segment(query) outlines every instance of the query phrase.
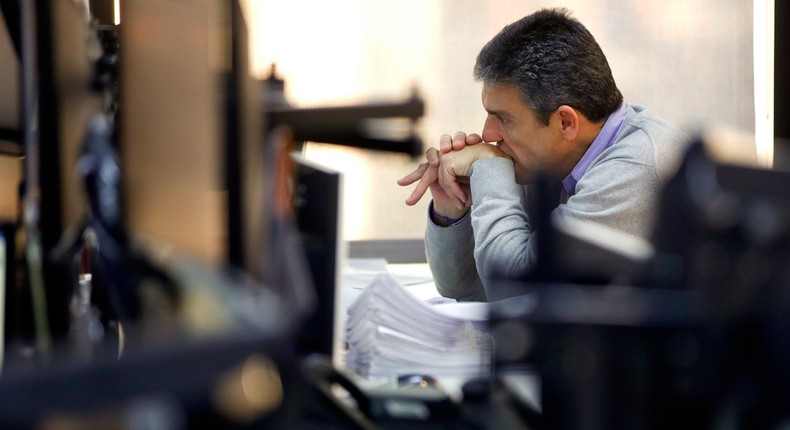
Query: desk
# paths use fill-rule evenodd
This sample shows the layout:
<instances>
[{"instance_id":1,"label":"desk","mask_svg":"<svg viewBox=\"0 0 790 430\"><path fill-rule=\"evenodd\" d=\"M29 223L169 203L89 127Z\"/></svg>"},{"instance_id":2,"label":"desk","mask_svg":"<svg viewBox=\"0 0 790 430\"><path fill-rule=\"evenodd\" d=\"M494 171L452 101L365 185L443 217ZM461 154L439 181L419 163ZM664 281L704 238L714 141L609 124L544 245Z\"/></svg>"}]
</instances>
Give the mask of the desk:
<instances>
[{"instance_id":1,"label":"desk","mask_svg":"<svg viewBox=\"0 0 790 430\"><path fill-rule=\"evenodd\" d=\"M349 258L346 263L342 278L343 312L347 311L348 307L353 303L378 274L387 272L393 275L405 289L421 300L425 301L441 297L433 281L431 273L427 263L417 263L395 264L388 263L386 259L380 258Z\"/></svg>"},{"instance_id":2,"label":"desk","mask_svg":"<svg viewBox=\"0 0 790 430\"><path fill-rule=\"evenodd\" d=\"M379 274L386 272L391 274L410 293L420 301L433 303L454 302L454 300L441 298L435 287L430 270L427 263L414 263L390 264L384 259L364 259L348 259L343 275L342 292L343 307L342 318L346 317L349 306L354 303ZM534 373L527 371L520 371L505 375L500 375L510 390L517 396L526 402L537 408L539 404L539 389L538 378ZM455 400L460 400L462 396L462 386L469 380L465 377L436 376L448 395ZM362 386L373 387L383 384L395 384L394 378L388 381L376 380L372 381L359 377L358 383ZM403 369L403 373L412 373L412 369ZM344 364L344 359L338 361Z\"/></svg>"}]
</instances>

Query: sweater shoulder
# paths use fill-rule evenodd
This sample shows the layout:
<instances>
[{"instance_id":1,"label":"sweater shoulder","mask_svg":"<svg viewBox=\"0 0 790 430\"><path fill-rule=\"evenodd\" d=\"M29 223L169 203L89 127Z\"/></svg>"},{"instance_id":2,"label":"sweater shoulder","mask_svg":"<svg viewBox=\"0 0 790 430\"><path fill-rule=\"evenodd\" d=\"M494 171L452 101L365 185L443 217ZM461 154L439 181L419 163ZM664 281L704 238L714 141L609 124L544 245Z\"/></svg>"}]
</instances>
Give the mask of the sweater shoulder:
<instances>
[{"instance_id":1,"label":"sweater shoulder","mask_svg":"<svg viewBox=\"0 0 790 430\"><path fill-rule=\"evenodd\" d=\"M688 136L681 130L673 124L665 120L649 115L644 108L630 106L614 144L602 154L598 161L616 159L655 168L660 176L664 176L675 168L685 152L689 142Z\"/></svg>"}]
</instances>

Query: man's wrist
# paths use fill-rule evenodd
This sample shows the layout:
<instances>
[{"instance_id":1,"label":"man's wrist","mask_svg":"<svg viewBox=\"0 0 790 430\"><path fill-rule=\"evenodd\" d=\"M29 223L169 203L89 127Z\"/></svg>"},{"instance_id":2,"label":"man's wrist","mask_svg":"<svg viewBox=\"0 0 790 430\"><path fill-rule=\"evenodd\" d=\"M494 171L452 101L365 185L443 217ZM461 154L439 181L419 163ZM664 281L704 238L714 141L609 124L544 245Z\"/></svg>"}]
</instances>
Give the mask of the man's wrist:
<instances>
[{"instance_id":1,"label":"man's wrist","mask_svg":"<svg viewBox=\"0 0 790 430\"><path fill-rule=\"evenodd\" d=\"M435 208L432 201L429 207L429 211L430 217L433 223L437 225L442 227L446 227L454 224L460 221L465 217L469 210L461 211L447 211L443 213L438 212Z\"/></svg>"}]
</instances>

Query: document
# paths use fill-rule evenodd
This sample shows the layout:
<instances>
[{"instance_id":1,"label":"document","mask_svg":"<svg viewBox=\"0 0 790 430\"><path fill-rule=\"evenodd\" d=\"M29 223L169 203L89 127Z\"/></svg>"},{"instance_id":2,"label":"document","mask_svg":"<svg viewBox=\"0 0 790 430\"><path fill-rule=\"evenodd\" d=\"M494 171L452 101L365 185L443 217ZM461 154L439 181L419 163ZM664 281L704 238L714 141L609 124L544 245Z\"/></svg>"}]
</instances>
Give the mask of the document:
<instances>
[{"instance_id":1,"label":"document","mask_svg":"<svg viewBox=\"0 0 790 430\"><path fill-rule=\"evenodd\" d=\"M444 376L470 378L489 375L492 363L491 341L484 328L488 310L484 303L449 303L430 305L410 292L390 273L379 273L348 309L346 328L346 366L364 378L393 378L406 374L425 374L440 378Z\"/></svg>"}]
</instances>

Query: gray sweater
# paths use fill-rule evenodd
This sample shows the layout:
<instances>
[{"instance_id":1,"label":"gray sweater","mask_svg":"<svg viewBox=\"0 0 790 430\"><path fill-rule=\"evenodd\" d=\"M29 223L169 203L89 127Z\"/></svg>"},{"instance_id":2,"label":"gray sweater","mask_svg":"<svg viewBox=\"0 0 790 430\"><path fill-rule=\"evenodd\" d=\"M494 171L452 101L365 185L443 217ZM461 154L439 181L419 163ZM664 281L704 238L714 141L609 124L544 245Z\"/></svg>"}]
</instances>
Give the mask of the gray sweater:
<instances>
[{"instance_id":1,"label":"gray sweater","mask_svg":"<svg viewBox=\"0 0 790 430\"><path fill-rule=\"evenodd\" d=\"M529 186L515 183L513 163L505 158L486 158L475 162L470 173L471 188L473 204L471 214L452 226L440 227L429 220L425 237L426 252L438 291L444 296L464 301L485 301L487 296L498 297L497 292L486 291L486 282L495 270L504 270L504 274L520 274L534 264L537 243L530 223ZM684 153L688 138L675 126L646 114L643 107L628 106L626 116L614 143L595 159L577 185L575 194L568 199L563 191L560 204L552 213L553 218L569 218L599 223L642 238L649 238L652 230L658 196L663 182L673 174Z\"/></svg>"}]
</instances>

